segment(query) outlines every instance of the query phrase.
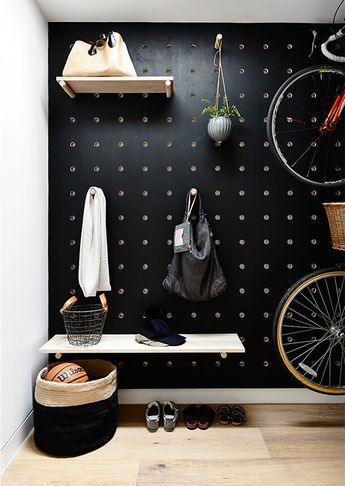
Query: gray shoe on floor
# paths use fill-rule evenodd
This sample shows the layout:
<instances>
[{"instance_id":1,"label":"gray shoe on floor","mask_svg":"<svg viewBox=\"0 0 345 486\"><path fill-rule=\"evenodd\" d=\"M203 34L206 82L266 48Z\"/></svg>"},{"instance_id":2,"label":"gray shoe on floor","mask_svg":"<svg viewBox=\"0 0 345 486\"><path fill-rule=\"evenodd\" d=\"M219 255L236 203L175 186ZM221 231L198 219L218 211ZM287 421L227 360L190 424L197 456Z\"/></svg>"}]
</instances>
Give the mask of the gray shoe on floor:
<instances>
[{"instance_id":1,"label":"gray shoe on floor","mask_svg":"<svg viewBox=\"0 0 345 486\"><path fill-rule=\"evenodd\" d=\"M160 416L160 404L156 401L152 401L147 404L147 407L145 412L146 426L149 432L156 432L159 426Z\"/></svg>"},{"instance_id":2,"label":"gray shoe on floor","mask_svg":"<svg viewBox=\"0 0 345 486\"><path fill-rule=\"evenodd\" d=\"M164 401L163 404L163 422L164 430L168 432L172 432L175 428L179 412L175 402L171 401Z\"/></svg>"}]
</instances>

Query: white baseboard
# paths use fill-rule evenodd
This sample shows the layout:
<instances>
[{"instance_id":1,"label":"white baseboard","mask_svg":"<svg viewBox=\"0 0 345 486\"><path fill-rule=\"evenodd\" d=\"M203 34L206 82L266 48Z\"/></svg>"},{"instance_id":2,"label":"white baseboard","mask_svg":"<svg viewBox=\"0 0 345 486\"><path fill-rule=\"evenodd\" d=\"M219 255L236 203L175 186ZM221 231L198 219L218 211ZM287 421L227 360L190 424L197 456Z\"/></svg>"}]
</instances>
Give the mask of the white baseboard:
<instances>
[{"instance_id":1,"label":"white baseboard","mask_svg":"<svg viewBox=\"0 0 345 486\"><path fill-rule=\"evenodd\" d=\"M307 389L302 388L262 389L222 389L207 388L203 389L119 389L119 404L141 404L153 400L163 401L166 400L173 400L178 403L189 404L214 403L218 404L225 403L249 404L250 403L262 404L267 403L345 403L345 396L333 396L317 393Z\"/></svg>"},{"instance_id":2,"label":"white baseboard","mask_svg":"<svg viewBox=\"0 0 345 486\"><path fill-rule=\"evenodd\" d=\"M25 440L33 429L33 414L32 410L26 418L10 438L4 445L1 450L1 474L3 472L16 454L22 445Z\"/></svg>"}]
</instances>

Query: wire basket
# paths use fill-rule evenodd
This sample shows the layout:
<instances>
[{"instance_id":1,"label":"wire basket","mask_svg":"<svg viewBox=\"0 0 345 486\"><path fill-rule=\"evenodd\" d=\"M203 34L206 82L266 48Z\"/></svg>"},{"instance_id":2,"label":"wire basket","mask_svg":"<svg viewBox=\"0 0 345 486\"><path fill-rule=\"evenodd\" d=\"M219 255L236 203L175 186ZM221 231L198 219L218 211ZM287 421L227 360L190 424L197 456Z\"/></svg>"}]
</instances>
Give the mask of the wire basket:
<instances>
[{"instance_id":1,"label":"wire basket","mask_svg":"<svg viewBox=\"0 0 345 486\"><path fill-rule=\"evenodd\" d=\"M60 311L62 315L66 331L68 341L71 345L78 346L92 346L98 343L101 339L108 308L105 294L99 295L100 303L83 305L75 305L78 299L74 296L66 302Z\"/></svg>"},{"instance_id":2,"label":"wire basket","mask_svg":"<svg viewBox=\"0 0 345 486\"><path fill-rule=\"evenodd\" d=\"M331 234L332 242L332 248L338 250L345 251L345 202L337 202L333 203L322 203L325 208L329 224Z\"/></svg>"}]
</instances>

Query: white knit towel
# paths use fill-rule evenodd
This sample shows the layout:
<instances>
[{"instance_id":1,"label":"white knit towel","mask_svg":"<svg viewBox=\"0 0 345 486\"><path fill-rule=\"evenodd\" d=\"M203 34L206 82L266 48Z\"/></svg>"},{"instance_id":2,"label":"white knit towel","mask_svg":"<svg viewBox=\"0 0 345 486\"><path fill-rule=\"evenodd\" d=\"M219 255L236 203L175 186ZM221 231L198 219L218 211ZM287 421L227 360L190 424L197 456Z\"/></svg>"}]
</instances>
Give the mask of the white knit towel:
<instances>
[{"instance_id":1,"label":"white knit towel","mask_svg":"<svg viewBox=\"0 0 345 486\"><path fill-rule=\"evenodd\" d=\"M90 187L86 194L80 243L79 266L79 284L83 291L85 297L95 296L97 291L106 291L111 290L109 275L108 256L106 226L106 201L102 189L95 187Z\"/></svg>"}]
</instances>

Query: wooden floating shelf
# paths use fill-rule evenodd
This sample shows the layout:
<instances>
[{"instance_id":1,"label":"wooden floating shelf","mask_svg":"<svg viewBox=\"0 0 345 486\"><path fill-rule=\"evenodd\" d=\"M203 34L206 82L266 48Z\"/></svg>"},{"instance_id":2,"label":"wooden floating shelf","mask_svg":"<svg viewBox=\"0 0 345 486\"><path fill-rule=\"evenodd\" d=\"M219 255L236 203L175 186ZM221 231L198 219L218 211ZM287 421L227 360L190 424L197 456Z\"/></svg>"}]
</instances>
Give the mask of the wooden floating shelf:
<instances>
[{"instance_id":1,"label":"wooden floating shelf","mask_svg":"<svg viewBox=\"0 0 345 486\"><path fill-rule=\"evenodd\" d=\"M115 94L122 93L165 93L167 98L172 98L174 87L174 78L161 76L141 76L139 77L56 77L57 82L62 88L71 98L75 98L77 93L111 93Z\"/></svg>"},{"instance_id":2,"label":"wooden floating shelf","mask_svg":"<svg viewBox=\"0 0 345 486\"><path fill-rule=\"evenodd\" d=\"M220 353L222 357L226 357L227 353L244 353L245 349L237 334L183 334L186 338L186 343L180 346L153 347L137 343L134 334L104 334L100 342L93 346L80 347L69 344L66 335L56 335L40 348L40 353L52 353L60 355L68 353L117 353L146 354L150 353L165 354L196 353Z\"/></svg>"}]
</instances>

